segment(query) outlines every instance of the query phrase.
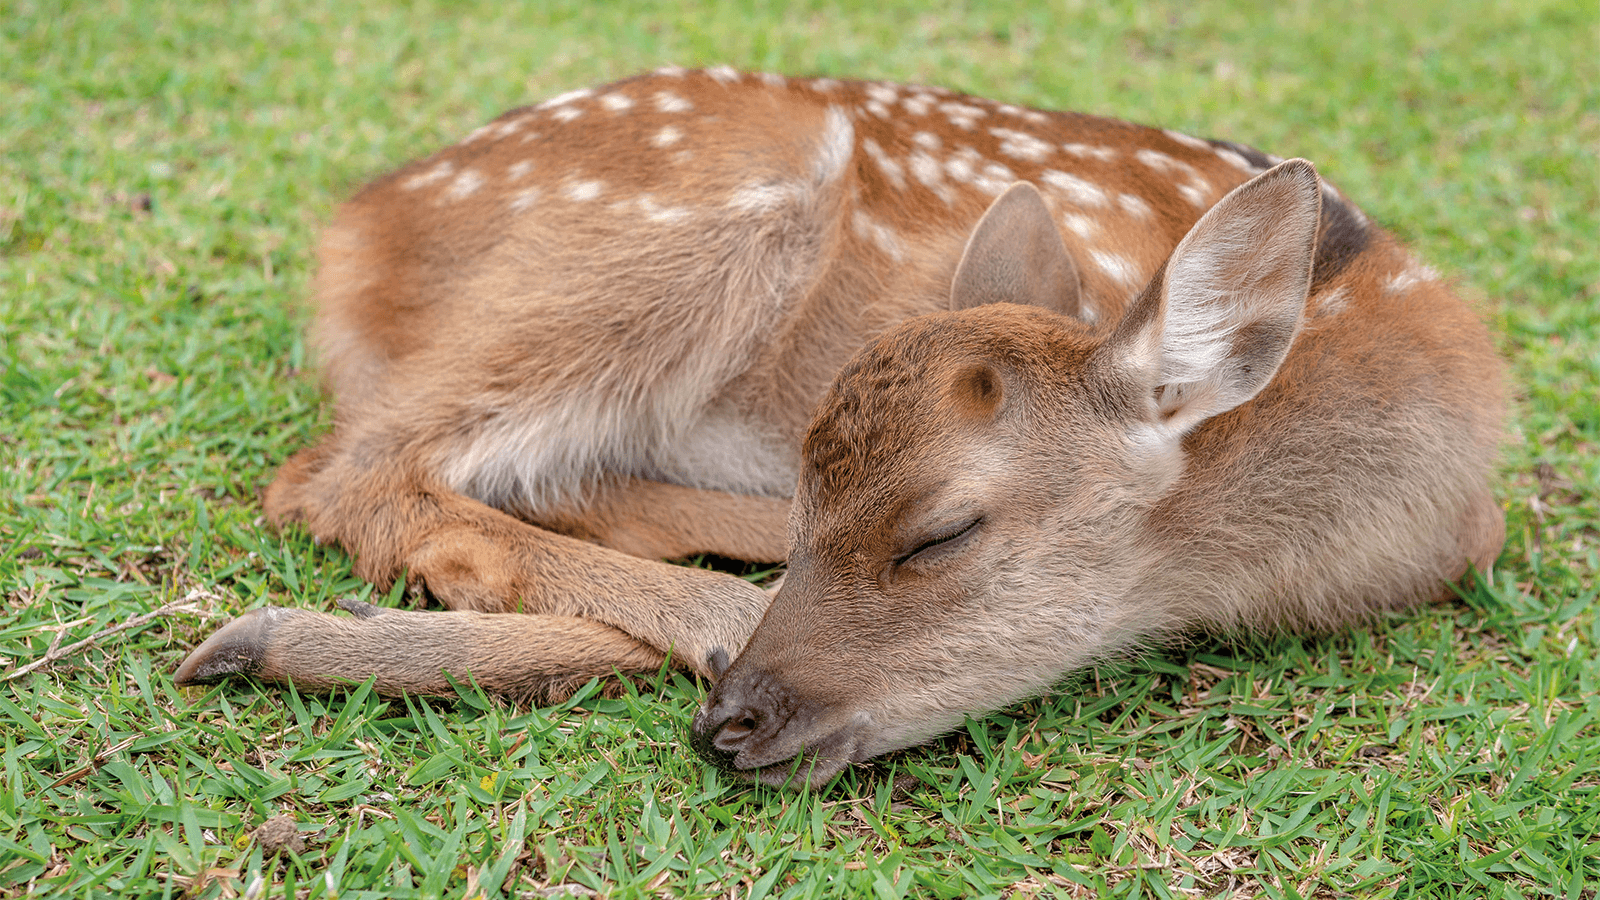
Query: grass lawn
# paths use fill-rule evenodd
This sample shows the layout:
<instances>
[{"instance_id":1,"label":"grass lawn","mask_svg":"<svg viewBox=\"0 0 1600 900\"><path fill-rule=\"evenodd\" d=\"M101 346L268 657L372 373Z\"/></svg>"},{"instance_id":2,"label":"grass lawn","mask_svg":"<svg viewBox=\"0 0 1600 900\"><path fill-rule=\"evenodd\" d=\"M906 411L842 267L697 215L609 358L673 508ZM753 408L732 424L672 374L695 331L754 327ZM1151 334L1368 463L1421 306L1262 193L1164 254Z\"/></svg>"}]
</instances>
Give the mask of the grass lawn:
<instances>
[{"instance_id":1,"label":"grass lawn","mask_svg":"<svg viewBox=\"0 0 1600 900\"><path fill-rule=\"evenodd\" d=\"M1600 875L1600 429L1600 12L1589 0L1409 0L1403 3L962 3L940 12L927 2L666 4L548 0L538 3L76 3L6 0L0 35L0 674L0 761L0 898L25 897L1282 897L1595 897ZM672 672L610 700L589 689L559 707L516 711L468 694L453 702L383 701L362 688L320 699L240 684L180 692L169 674L188 648L230 617L263 603L329 608L337 595L368 596L343 554L264 529L255 495L278 463L330 425L302 338L314 238L336 203L369 176L456 139L504 108L668 62L929 82L1018 103L1095 111L1308 157L1487 311L1512 374L1515 398L1499 481L1511 536L1494 574L1457 602L1322 639L1210 640L1078 676L1055 694L967 724L962 733L850 772L821 792L800 795L736 785L694 759L681 738L700 688ZM268 853L253 830L279 814L292 816L302 849ZM49 652L121 625L63 660L16 675Z\"/></svg>"}]
</instances>

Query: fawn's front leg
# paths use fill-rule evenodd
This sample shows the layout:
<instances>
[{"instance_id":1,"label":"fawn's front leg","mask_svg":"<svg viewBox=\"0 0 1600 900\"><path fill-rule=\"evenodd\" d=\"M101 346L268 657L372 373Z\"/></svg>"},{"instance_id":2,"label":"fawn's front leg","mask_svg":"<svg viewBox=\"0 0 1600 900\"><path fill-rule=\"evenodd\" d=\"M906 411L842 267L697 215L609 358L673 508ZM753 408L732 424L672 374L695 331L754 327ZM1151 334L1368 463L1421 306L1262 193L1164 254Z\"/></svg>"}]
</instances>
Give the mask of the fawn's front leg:
<instances>
[{"instance_id":1,"label":"fawn's front leg","mask_svg":"<svg viewBox=\"0 0 1600 900\"><path fill-rule=\"evenodd\" d=\"M733 576L642 559L537 527L456 493L402 463L367 468L353 463L335 436L291 459L264 497L267 513L274 522L302 521L317 538L338 542L356 557L356 573L384 587L404 573L453 612L352 620L303 611L263 610L229 625L194 652L178 671L180 681L213 680L234 672L319 686L377 675L384 690L430 692L440 688L439 672L468 673L493 689L515 695L539 692L515 680L514 671L536 672L535 683L654 668L666 654L696 672L714 677L742 648L767 606L768 594ZM782 507L768 502L758 508L781 513ZM501 618L484 613L529 613Z\"/></svg>"},{"instance_id":2,"label":"fawn's front leg","mask_svg":"<svg viewBox=\"0 0 1600 900\"><path fill-rule=\"evenodd\" d=\"M448 609L578 616L609 624L699 670L718 649L730 659L742 646L766 609L765 593L727 574L671 565L640 558L541 528L448 489L402 454L388 454L384 466L363 467L353 442L336 431L323 444L291 458L264 496L265 512L276 523L299 520L319 539L337 542L356 557L356 573L384 588L404 573ZM654 485L655 492L698 495L706 506L722 497L721 517L726 521L736 501L747 501L742 511L753 516L751 532L771 534L779 527L773 520L787 510L783 503ZM626 521L612 503L610 525ZM649 509L650 503L635 503L635 511ZM710 518L686 515L686 523Z\"/></svg>"},{"instance_id":3,"label":"fawn's front leg","mask_svg":"<svg viewBox=\"0 0 1600 900\"><path fill-rule=\"evenodd\" d=\"M458 612L424 612L384 609L354 600L339 601L352 617L270 606L249 612L213 634L186 658L173 677L181 685L215 682L231 675L245 675L269 682L292 682L301 690L324 691L373 679L376 691L385 696L408 694L450 695L453 682L475 685L518 703L558 702L591 678L657 671L666 657L611 626L575 617Z\"/></svg>"},{"instance_id":4,"label":"fawn's front leg","mask_svg":"<svg viewBox=\"0 0 1600 900\"><path fill-rule=\"evenodd\" d=\"M767 595L743 580L721 573L643 559L536 527L458 495L424 494L426 506L436 518L418 529L402 560L410 574L448 609L575 616L610 625L708 675L720 669L712 660L735 657L765 612Z\"/></svg>"}]
</instances>

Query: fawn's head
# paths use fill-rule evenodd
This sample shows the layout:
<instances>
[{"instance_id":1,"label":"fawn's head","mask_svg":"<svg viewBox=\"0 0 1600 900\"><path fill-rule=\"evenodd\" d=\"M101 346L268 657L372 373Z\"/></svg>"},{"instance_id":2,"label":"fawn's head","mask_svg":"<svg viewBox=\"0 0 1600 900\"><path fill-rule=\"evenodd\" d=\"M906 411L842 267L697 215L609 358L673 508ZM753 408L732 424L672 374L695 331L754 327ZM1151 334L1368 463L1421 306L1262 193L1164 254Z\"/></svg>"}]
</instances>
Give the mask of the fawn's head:
<instances>
[{"instance_id":1,"label":"fawn's head","mask_svg":"<svg viewBox=\"0 0 1600 900\"><path fill-rule=\"evenodd\" d=\"M1249 400L1271 380L1294 340L1309 289L1319 214L1319 182L1311 164L1292 159L1235 190L1199 221L1119 322L1102 322L1077 298L1075 271L1034 188L1020 183L998 199L974 232L952 285L952 311L907 322L863 350L839 375L809 428L791 525L788 575L758 629L710 694L694 725L696 748L709 758L779 784L794 776L818 785L850 763L928 739L977 714L1046 688L1064 673L1118 646L1119 620L1148 552L1141 517L1185 473L1183 435Z\"/></svg>"}]
</instances>

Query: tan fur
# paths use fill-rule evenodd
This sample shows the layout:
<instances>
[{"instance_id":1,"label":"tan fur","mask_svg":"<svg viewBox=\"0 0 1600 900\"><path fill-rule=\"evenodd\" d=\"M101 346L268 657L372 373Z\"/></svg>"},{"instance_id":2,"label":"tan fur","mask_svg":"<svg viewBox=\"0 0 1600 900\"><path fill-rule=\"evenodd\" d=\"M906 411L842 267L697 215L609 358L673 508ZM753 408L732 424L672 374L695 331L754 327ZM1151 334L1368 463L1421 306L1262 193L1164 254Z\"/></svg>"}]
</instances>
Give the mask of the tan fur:
<instances>
[{"instance_id":1,"label":"tan fur","mask_svg":"<svg viewBox=\"0 0 1600 900\"><path fill-rule=\"evenodd\" d=\"M1048 685L1070 667L1190 628L1332 628L1438 595L1471 564L1488 567L1503 540L1503 520L1485 485L1500 427L1498 367L1480 322L1426 269L1297 160L1277 167L1257 151L1083 115L1022 110L929 87L670 72L648 75L508 113L454 146L373 182L342 209L322 241L315 336L336 410L333 433L288 461L263 498L273 524L297 523L354 554L357 573L383 587L402 577L453 612L260 610L223 628L183 663L180 683L243 673L318 688L375 677L383 692L438 692L467 677L514 698L551 697L596 674L652 670L668 658L720 681L694 726L701 753L777 782L803 746L812 780ZM699 553L791 564L775 599L734 577L658 562Z\"/></svg>"}]
</instances>

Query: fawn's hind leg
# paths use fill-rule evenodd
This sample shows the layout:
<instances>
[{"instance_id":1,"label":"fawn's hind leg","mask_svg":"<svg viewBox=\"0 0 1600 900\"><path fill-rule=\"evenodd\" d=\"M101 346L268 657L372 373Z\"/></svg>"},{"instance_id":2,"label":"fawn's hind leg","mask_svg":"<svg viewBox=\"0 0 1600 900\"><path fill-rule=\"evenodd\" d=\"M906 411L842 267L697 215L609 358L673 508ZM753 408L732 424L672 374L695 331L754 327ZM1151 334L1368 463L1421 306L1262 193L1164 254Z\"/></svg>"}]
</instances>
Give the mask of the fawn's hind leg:
<instances>
[{"instance_id":1,"label":"fawn's hind leg","mask_svg":"<svg viewBox=\"0 0 1600 900\"><path fill-rule=\"evenodd\" d=\"M708 554L755 563L778 563L786 559L786 527L790 501L692 488L633 478L580 503L561 506L533 517L537 525L635 556L652 559L672 559Z\"/></svg>"}]
</instances>

